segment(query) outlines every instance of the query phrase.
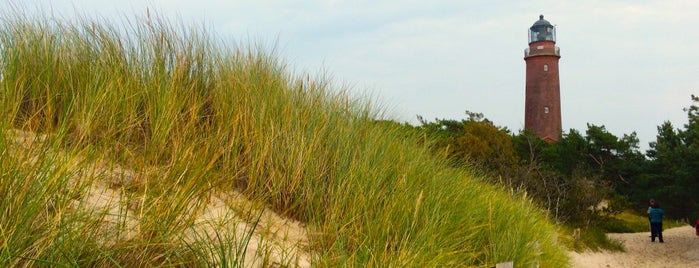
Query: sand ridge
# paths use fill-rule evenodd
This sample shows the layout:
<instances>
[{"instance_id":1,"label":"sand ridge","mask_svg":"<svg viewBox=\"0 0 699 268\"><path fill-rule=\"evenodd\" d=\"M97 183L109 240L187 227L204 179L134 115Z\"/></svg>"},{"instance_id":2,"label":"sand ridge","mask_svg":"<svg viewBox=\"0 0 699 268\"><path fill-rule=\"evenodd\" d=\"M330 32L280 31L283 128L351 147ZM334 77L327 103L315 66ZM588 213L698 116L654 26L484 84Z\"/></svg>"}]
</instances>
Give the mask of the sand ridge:
<instances>
[{"instance_id":1,"label":"sand ridge","mask_svg":"<svg viewBox=\"0 0 699 268\"><path fill-rule=\"evenodd\" d=\"M266 207L254 203L236 190L225 193L216 193L192 200L193 205L197 202L203 202L201 211L197 212L193 224L182 234L179 241L192 245L199 243L212 243L209 247L213 250L221 249L220 243L232 252L245 248L244 258L240 264L244 267L311 267L312 258L307 225L298 221L282 217ZM74 155L69 163L64 163L71 176L69 183L77 185L85 184L79 180L86 176L95 178L86 184L84 192L76 196L71 205L71 210L86 213L92 222L96 222L94 231L103 237L98 242L107 248L120 243L126 243L143 235L141 225L144 208L149 204L143 204L145 196L140 196L130 189L143 187L143 178L160 171L156 168L150 170L136 171L115 163L110 163L101 159L90 161ZM7 130L3 138L7 138L9 150L15 155L29 155L23 165L34 165L38 158L35 149L40 148L47 140L48 135L18 130ZM219 267L216 254L212 254L210 262ZM65 157L65 152L51 152ZM217 240L220 234L225 240Z\"/></svg>"}]
</instances>

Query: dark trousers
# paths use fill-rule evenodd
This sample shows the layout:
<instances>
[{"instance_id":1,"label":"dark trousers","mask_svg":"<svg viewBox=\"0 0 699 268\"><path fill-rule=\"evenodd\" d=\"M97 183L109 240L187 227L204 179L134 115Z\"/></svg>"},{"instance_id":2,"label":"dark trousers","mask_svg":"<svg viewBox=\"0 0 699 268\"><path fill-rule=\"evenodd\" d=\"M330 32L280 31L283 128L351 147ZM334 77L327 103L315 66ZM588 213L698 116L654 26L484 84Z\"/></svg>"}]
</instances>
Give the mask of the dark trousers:
<instances>
[{"instance_id":1,"label":"dark trousers","mask_svg":"<svg viewBox=\"0 0 699 268\"><path fill-rule=\"evenodd\" d=\"M663 242L662 231L662 222L652 222L650 223L651 231L651 241L653 241L654 242L656 237L658 237L660 242Z\"/></svg>"}]
</instances>

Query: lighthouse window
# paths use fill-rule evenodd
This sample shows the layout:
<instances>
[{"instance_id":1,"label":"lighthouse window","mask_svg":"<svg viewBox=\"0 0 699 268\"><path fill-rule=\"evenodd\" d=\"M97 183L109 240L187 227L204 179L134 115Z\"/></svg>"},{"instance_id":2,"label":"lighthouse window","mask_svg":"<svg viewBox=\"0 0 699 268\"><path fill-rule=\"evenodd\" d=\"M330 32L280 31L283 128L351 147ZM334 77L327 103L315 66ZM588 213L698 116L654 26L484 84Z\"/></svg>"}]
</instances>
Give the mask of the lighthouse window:
<instances>
[{"instance_id":1,"label":"lighthouse window","mask_svg":"<svg viewBox=\"0 0 699 268\"><path fill-rule=\"evenodd\" d=\"M548 71L548 65L544 65L544 71Z\"/></svg>"},{"instance_id":2,"label":"lighthouse window","mask_svg":"<svg viewBox=\"0 0 699 268\"><path fill-rule=\"evenodd\" d=\"M544 107L544 111L547 115L548 114L550 110L548 106L546 106Z\"/></svg>"}]
</instances>

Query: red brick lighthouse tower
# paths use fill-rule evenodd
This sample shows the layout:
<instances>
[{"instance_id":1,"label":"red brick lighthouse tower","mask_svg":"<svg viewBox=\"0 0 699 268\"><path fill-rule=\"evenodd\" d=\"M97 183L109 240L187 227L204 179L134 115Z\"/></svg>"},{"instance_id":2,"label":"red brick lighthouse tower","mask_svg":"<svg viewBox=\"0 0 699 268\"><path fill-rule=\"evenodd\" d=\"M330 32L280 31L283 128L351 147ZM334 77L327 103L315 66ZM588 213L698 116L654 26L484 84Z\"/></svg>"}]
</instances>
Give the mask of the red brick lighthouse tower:
<instances>
[{"instance_id":1,"label":"red brick lighthouse tower","mask_svg":"<svg viewBox=\"0 0 699 268\"><path fill-rule=\"evenodd\" d=\"M534 23L529 29L529 47L525 49L526 75L525 120L525 128L534 132L537 136L550 143L558 141L561 135L562 126L561 121L560 98L559 68L558 64L560 57L560 51L556 44L556 36L555 27L540 15L539 20Z\"/></svg>"}]
</instances>

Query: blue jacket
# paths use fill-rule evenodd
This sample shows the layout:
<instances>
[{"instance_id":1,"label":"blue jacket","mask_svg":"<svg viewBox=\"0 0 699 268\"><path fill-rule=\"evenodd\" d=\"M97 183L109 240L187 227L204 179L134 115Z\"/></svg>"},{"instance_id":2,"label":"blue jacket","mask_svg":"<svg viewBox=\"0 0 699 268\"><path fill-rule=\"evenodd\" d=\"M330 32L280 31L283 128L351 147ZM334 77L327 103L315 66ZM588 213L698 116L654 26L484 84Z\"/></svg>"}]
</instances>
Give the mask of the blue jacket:
<instances>
[{"instance_id":1,"label":"blue jacket","mask_svg":"<svg viewBox=\"0 0 699 268\"><path fill-rule=\"evenodd\" d=\"M649 213L650 218L650 222L655 223L661 223L663 218L664 211L660 208L650 208Z\"/></svg>"}]
</instances>

